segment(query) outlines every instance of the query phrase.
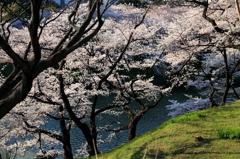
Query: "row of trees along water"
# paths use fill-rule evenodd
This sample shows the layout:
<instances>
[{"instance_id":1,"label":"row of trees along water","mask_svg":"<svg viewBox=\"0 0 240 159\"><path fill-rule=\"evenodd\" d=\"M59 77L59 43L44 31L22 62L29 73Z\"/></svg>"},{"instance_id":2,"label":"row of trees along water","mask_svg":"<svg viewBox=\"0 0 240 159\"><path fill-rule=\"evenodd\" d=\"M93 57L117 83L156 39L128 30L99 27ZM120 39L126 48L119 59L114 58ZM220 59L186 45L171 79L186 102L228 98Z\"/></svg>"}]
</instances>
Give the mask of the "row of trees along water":
<instances>
[{"instance_id":1,"label":"row of trees along water","mask_svg":"<svg viewBox=\"0 0 240 159\"><path fill-rule=\"evenodd\" d=\"M30 8L21 7L21 16L29 11L29 17L16 16L3 20L4 14L1 14L0 39L0 60L1 64L0 89L0 149L17 154L23 154L31 148L44 156L51 155L45 148L57 145L63 145L58 153L63 154L65 159L70 159L83 152L90 156L97 155L100 151L97 146L103 141L110 142L121 130L128 129L127 141L132 140L136 135L136 127L141 118L150 110L161 104L162 97L169 95L174 87L183 86L187 89L193 86L201 96L197 97L186 95L190 99L183 103L174 100L168 107L171 111L169 115L173 117L192 111L221 105L239 98L236 82L239 77L240 54L239 49L239 7L237 2L216 0L208 1L171 1L171 5L148 5L144 8L137 8L132 5L114 5L117 1L92 1L90 5L77 0L73 0L66 4L65 8L52 11L46 15L44 8L46 3L42 0L37 1L31 0L29 4ZM70 130L75 125L83 133L86 143L76 152L72 152ZM113 100L105 105L97 106L101 96L112 96ZM96 125L102 116L117 120L105 125ZM59 122L59 130L51 130L46 126L52 119ZM128 124L122 124L118 118L121 114L125 114L129 120ZM20 29L13 27L13 22L27 18L21 25ZM98 135L102 131L110 132L108 136L104 138ZM5 9L6 3L1 3L1 13ZM234 98L227 98L231 92ZM135 103L135 107L131 107L131 103ZM7 74L6 69L12 70Z\"/></svg>"}]
</instances>

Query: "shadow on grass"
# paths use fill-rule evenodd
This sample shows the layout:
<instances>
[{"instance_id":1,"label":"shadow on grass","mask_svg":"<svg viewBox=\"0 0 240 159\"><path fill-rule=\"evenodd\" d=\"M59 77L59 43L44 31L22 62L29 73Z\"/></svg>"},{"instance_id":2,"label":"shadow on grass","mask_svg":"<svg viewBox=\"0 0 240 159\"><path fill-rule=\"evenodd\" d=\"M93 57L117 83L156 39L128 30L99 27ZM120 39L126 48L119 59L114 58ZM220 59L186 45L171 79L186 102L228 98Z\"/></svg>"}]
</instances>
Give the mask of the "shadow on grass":
<instances>
[{"instance_id":1,"label":"shadow on grass","mask_svg":"<svg viewBox=\"0 0 240 159\"><path fill-rule=\"evenodd\" d=\"M190 144L181 148L176 150L177 151L175 151L170 154L176 155L185 153L186 154L187 154L186 151L188 148L192 149L207 146L205 145L209 145L210 146L212 141L217 140L215 139L204 139L201 141L197 141L196 143Z\"/></svg>"},{"instance_id":2,"label":"shadow on grass","mask_svg":"<svg viewBox=\"0 0 240 159\"><path fill-rule=\"evenodd\" d=\"M147 146L146 142L142 147L140 147L138 151L135 151L135 152L131 157L130 159L136 159L144 157L143 156L142 151L143 153L145 149L146 151Z\"/></svg>"},{"instance_id":3,"label":"shadow on grass","mask_svg":"<svg viewBox=\"0 0 240 159\"><path fill-rule=\"evenodd\" d=\"M211 139L203 139L203 141L199 141L195 144L192 144L185 147L183 147L171 153L164 153L165 157L170 156L176 156L180 154L192 155L196 155L213 154L226 154L226 152L216 151L218 150L214 151L206 151L207 150L209 149L205 149L205 151L204 151L199 152L195 151L194 147L195 148L204 147L209 147L213 146L211 145L214 140L218 140L218 138L213 138ZM240 152L228 152L228 154L230 154L239 155L240 153ZM188 148L192 149L192 151L188 151L190 150ZM164 158L163 155L162 158Z\"/></svg>"},{"instance_id":4,"label":"shadow on grass","mask_svg":"<svg viewBox=\"0 0 240 159\"><path fill-rule=\"evenodd\" d=\"M145 157L149 158L157 158L155 157L163 159L165 155L163 152L158 149L156 150L150 149L149 151L147 148L147 144L145 144L137 151L135 151L135 152L131 157L130 159L140 159L144 158L144 156L145 155L146 155Z\"/></svg>"},{"instance_id":5,"label":"shadow on grass","mask_svg":"<svg viewBox=\"0 0 240 159\"><path fill-rule=\"evenodd\" d=\"M147 143L140 147L138 147L138 150L132 155L130 159L141 159L143 158L145 153L146 153L146 157L151 158L155 158L156 156L159 158L163 159L167 157L172 156L173 157L178 155L181 154L191 155L206 154L216 153L217 154L222 152L196 152L195 153L194 148L205 147L211 146L212 141L217 140L217 138L213 138L215 139L204 139L193 144L185 145L187 146L180 147L174 151L169 153L168 153L161 151L161 147L158 148L158 151L156 148L155 150L151 149L148 150L147 147ZM234 154L240 154L240 152L235 152L237 153L231 153ZM192 151L189 151L189 149L192 149ZM186 152L187 151L189 152Z\"/></svg>"},{"instance_id":6,"label":"shadow on grass","mask_svg":"<svg viewBox=\"0 0 240 159\"><path fill-rule=\"evenodd\" d=\"M190 131L185 133L188 134L202 134L203 132L207 133L205 132L215 132L215 130L206 130L202 131Z\"/></svg>"}]
</instances>

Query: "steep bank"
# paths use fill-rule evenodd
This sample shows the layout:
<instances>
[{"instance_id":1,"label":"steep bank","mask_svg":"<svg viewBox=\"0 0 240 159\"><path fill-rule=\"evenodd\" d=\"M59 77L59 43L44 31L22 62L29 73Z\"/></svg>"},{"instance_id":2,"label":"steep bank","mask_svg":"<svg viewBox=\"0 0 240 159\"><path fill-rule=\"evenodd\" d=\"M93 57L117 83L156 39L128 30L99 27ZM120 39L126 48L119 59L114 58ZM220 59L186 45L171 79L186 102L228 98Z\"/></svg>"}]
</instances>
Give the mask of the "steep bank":
<instances>
[{"instance_id":1,"label":"steep bank","mask_svg":"<svg viewBox=\"0 0 240 159\"><path fill-rule=\"evenodd\" d=\"M239 121L240 117L240 100L230 105L227 105L223 107L213 108L201 111L191 113L169 120L159 127L137 138L130 142L123 144L117 148L107 153L99 155L98 158L111 159L125 159L160 158L219 158L239 158L240 152L240 125Z\"/></svg>"}]
</instances>

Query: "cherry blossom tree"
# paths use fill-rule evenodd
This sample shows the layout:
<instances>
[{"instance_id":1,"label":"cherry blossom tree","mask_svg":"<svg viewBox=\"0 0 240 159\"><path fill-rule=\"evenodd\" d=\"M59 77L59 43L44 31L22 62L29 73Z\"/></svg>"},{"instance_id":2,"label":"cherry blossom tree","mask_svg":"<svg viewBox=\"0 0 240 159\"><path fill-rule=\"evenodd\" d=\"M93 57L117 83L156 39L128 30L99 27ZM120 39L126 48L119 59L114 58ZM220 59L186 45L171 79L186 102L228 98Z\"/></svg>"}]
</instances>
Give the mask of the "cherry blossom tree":
<instances>
[{"instance_id":1,"label":"cherry blossom tree","mask_svg":"<svg viewBox=\"0 0 240 159\"><path fill-rule=\"evenodd\" d=\"M0 43L1 51L1 63L12 63L13 69L10 75L6 78L1 75L1 85L0 90L1 94L0 107L0 118L2 118L17 105L16 104L24 100L32 88L32 82L40 73L46 69L55 65L79 47L85 44L97 34L103 24L102 16L105 11L113 2L107 2L106 7L100 11L101 1L96 1L93 3L91 8L84 6L81 13L76 13L79 9L81 1L72 1L62 10L55 14L53 13L46 17L44 10L43 1L31 1L31 18L29 22L28 27L24 27L20 30L11 26L12 24L20 19L21 14L9 23L5 22L1 22L1 34L0 38L1 44ZM66 119L62 115L62 105L59 105L59 115L58 120L60 120L62 133L63 137L58 134L40 129L41 123L33 126L26 118L26 114L23 112L15 112L10 114L22 116L25 124L24 128L26 132L40 133L54 138L63 143L64 150L66 158L72 158L71 148L67 142L69 141L69 134L70 126L68 127L64 125ZM56 22L60 19L64 21L64 25L57 23ZM57 36L52 36L57 30ZM43 140L43 138L40 134L39 140ZM4 119L2 123L6 123ZM6 139L4 143L8 142ZM26 9L22 12L25 13ZM46 44L50 42L48 46ZM5 140L6 136L3 137Z\"/></svg>"},{"instance_id":2,"label":"cherry blossom tree","mask_svg":"<svg viewBox=\"0 0 240 159\"><path fill-rule=\"evenodd\" d=\"M179 8L175 11L167 6L162 6L158 7L154 6L149 10L139 9L126 5L111 6L104 15L105 25L103 25L96 36L64 58L62 62L46 69L42 72L34 79L33 86L27 98L9 113L2 121L17 118L21 124L11 126L12 129L6 128L4 130L9 132L7 138L10 140L18 132L25 134L24 138L29 143L24 146L30 148L34 147L38 149L44 154L47 148L56 145L63 145L64 156L72 157L71 147L68 142L70 141L69 132L72 126L75 125L81 130L86 140L86 149L89 155L94 155L98 153L98 144L115 136L117 132L126 129L128 130L128 136L127 141L133 139L136 135L136 127L141 118L151 109L157 106L161 99L163 94L170 91L179 81L174 82L174 76L180 72L191 58L191 56L183 57L186 62L179 66L181 59L172 65L179 68L173 70L171 65L168 66L170 57L172 53L169 49L170 44L174 43L172 38L170 32L174 33L174 29L168 31L169 23L174 23L173 18L177 15L179 16L187 10L186 8ZM56 15L59 20L45 26L46 29L42 30L42 38L39 39L43 47L44 52L48 53L62 38L68 27L67 17L72 12L52 15L53 19ZM117 120L109 121L109 125L97 125L97 120L101 120L102 116L106 116L110 119L124 113L129 119L129 124L122 123ZM13 43L18 44L18 47L22 47L18 40L27 39L29 37L21 32L26 32L27 27L20 30L12 28L12 33L18 37ZM101 101L101 96L113 96L113 100L106 105L100 107L97 103ZM59 121L59 127L54 130L48 127L48 123L54 120ZM104 139L97 135L101 131L106 131L111 132L109 136ZM159 80L166 80L170 84L159 87L152 83L158 83ZM84 19L87 15L83 8L75 14ZM82 22L78 19L75 19L77 25ZM82 3L81 7L87 9L86 5ZM98 10L104 13L104 8ZM92 16L98 18L98 13ZM133 102L136 107L131 107ZM6 145L7 141L1 144ZM56 25L58 28L53 29Z\"/></svg>"},{"instance_id":3,"label":"cherry blossom tree","mask_svg":"<svg viewBox=\"0 0 240 159\"><path fill-rule=\"evenodd\" d=\"M71 7L70 12L72 12L66 22L68 25L61 34L58 41L52 49L48 49L40 42L44 37L42 33L50 23L52 26L59 16L51 17L43 19L42 1L35 1L31 0L31 17L25 34L27 38L25 39L21 39L22 43L21 48L13 46L13 40L17 37L13 36L15 30L10 28L12 23L1 22L1 34L0 39L1 55L1 62L8 61L12 61L14 68L10 76L6 80L1 82L0 97L0 118L4 117L7 113L26 97L32 87L32 81L44 70L56 64L79 47L86 43L96 35L103 24L103 22L101 18L100 7L101 2L97 1L95 2L89 12L86 12L86 15L81 22L76 21L77 16L76 11L79 7L80 1L76 1L69 4ZM66 9L57 13L60 15L65 14ZM92 18L94 13L98 14L96 19ZM14 20L14 21L18 20L18 17ZM56 30L59 26L55 26Z\"/></svg>"},{"instance_id":4,"label":"cherry blossom tree","mask_svg":"<svg viewBox=\"0 0 240 159\"><path fill-rule=\"evenodd\" d=\"M2 115L1 123L2 131L1 145L22 152L34 147L44 154L46 149L54 145L62 145L63 147L59 153L64 154L65 158L73 158L69 133L74 125L82 132L86 141L86 150L89 155L96 155L99 151L98 146L102 141L113 137L118 131L128 129L128 141L136 137L136 128L139 121L147 111L157 106L163 95L168 95L177 86L193 87L200 93L199 97L188 95L189 100L184 103L171 100L172 104L167 107L172 110L170 116L177 116L188 112L207 108L211 106L223 105L232 99L227 98L231 92L238 99L238 88L234 85L239 77L239 66L238 25L239 21L234 2L224 1L190 1L196 4L194 8L190 7L151 6L151 9L138 9L128 5L109 6L113 3L109 2L104 6L100 7L99 3L95 2L89 13L87 5L76 1L76 3L69 3L63 11L46 17L39 22L33 21L34 17L39 17L38 13L32 13L29 28L24 27L20 30L12 27L7 27L8 23L2 24L2 40L8 45L0 44L2 53L1 61L13 63L14 69L13 73L8 77L1 75L1 107L5 112L0 111ZM129 123L122 123L117 120L111 121L120 114L124 114L129 118ZM112 101L105 105L99 105L103 97L110 96L114 97ZM60 126L54 130L48 127L48 122L57 121ZM107 139L99 136L100 131L111 132ZM101 125L96 122L105 118L109 119L109 124ZM38 5L32 2L32 10ZM6 89L10 92L3 94ZM11 102L9 97L16 100ZM24 34L30 30L31 34ZM132 107L131 103L135 103L135 107ZM35 27L35 32L30 29ZM154 85L161 82L160 86Z\"/></svg>"},{"instance_id":5,"label":"cherry blossom tree","mask_svg":"<svg viewBox=\"0 0 240 159\"><path fill-rule=\"evenodd\" d=\"M116 115L121 110L125 111L129 117L130 121L130 125L111 130L105 128L109 127L105 125L99 129L115 132L125 129L129 129L129 135L128 140L133 139L136 135L136 127L138 122L141 118L148 110L157 106L162 96L158 86L156 86L151 83L153 79L151 75L152 68L158 65L161 61L161 54L158 56L145 58L146 54L150 54L155 52L154 48L160 40L155 36L155 32L158 31L158 27L151 27L148 23L144 21L147 11L133 8L130 13L108 11L105 15L105 24L99 31L98 35L93 38L80 48L77 48L62 61L61 65L56 65L47 69L40 73L33 82L33 86L27 98L16 107L11 112L8 116L3 118L3 122L17 117L21 124L14 125L15 129L4 128L8 131L9 139L11 139L10 134L15 135L16 131L26 134L25 138L30 138L26 147L37 147L44 154L46 145L62 144L64 151L64 158L72 158L69 132L71 128L72 122L82 131L87 142L87 150L89 155L95 155L98 151L97 145L98 143L97 138L98 130L100 126L96 126L96 121L103 113L112 115ZM58 18L58 22L47 24L42 32L42 36L39 40L43 46L43 50L47 53L55 46L64 34L68 25L66 19L72 12L59 15L50 15ZM115 94L115 100L102 108L97 107L100 96L107 96L110 94ZM43 128L47 125L46 118L50 120L58 120L60 124L59 132ZM20 44L18 40L27 39L28 35L22 34L28 29L26 28L19 30L13 28L14 34L21 38L12 42L16 44ZM80 18L84 19L87 15L84 9L87 9L86 4L81 4L82 9L77 12ZM134 101L137 102L140 107L138 111L128 105ZM156 45L143 45L146 41L150 42L154 40ZM93 14L93 17L99 18L99 14ZM116 10L120 11L123 6L119 6ZM80 19L75 19L77 24L81 22ZM59 27L55 29L49 29L55 26ZM98 11L104 13L104 9ZM118 107L119 110L111 110ZM135 18L140 16L140 20Z\"/></svg>"},{"instance_id":6,"label":"cherry blossom tree","mask_svg":"<svg viewBox=\"0 0 240 159\"><path fill-rule=\"evenodd\" d=\"M146 46L146 49L141 48L140 51L137 47L141 43L147 40L151 40L152 36L154 36L154 32L144 37L140 31L150 30L146 26L142 27L142 19L136 25L132 24L132 16L128 21L126 16L121 22L110 19L105 20L106 28L104 26L98 35L93 41L73 55L69 57L65 64L67 68L64 72L63 76L67 81L64 82L62 77L60 78L61 84L60 90L61 94L61 98L64 102L67 111L74 122L83 133L87 142L87 148L89 155L94 155L98 153L97 146L97 127L95 121L99 114L106 112L116 114L112 109L115 108L123 108L130 118L130 122L129 126L120 127L119 129L107 130L116 132L125 129L129 129L129 134L128 141L134 138L136 134L136 127L138 122L145 113L150 109L155 107L160 101L161 97L159 88L150 83L152 79L147 76L153 66L157 64L156 58L143 61L135 59L142 55L149 50L149 46ZM97 103L99 100L99 96L106 96L115 92L116 96L115 101L98 110ZM78 118L79 114L76 114L71 106L79 107L80 104L82 109L78 113L83 112L82 110L88 110L89 117L88 121L90 126L89 126ZM141 108L135 115L129 107L129 105L133 100L137 101ZM79 101L83 96L92 97L93 99L91 106L88 100L86 104ZM82 83L76 83L71 79L72 73L66 77L68 70L75 70L76 76L73 79ZM68 88L66 92L70 91L73 96L70 100L66 94L64 88L64 84ZM145 72L140 75L133 72L132 69L138 70L140 68ZM140 100L144 99L152 104L149 107ZM115 39L115 43L111 43L113 35L119 39ZM83 58L88 60L80 60L79 56ZM106 130L105 125L100 128ZM147 94L141 94L143 90L145 93L150 92ZM75 69L82 68L79 72ZM125 32L122 31L121 28L125 28ZM136 51L132 51L133 47L135 47ZM120 44L125 41L126 45ZM71 102L74 98L75 103ZM135 32L135 36L133 36L133 31ZM73 86L74 88L69 88L69 86ZM109 46L104 44L109 43ZM86 91L87 86L89 90ZM112 27L113 23L115 27Z\"/></svg>"},{"instance_id":7,"label":"cherry blossom tree","mask_svg":"<svg viewBox=\"0 0 240 159\"><path fill-rule=\"evenodd\" d=\"M186 24L182 21L179 26L187 26L190 31L182 30L179 34L178 44L173 46L176 48L175 53L183 53L187 54L191 53L192 57L193 57L182 73L189 76L182 81L186 83L186 88L192 87L196 88L201 95L198 97L192 97L188 95L191 98L185 103L180 103L177 101L170 101L173 103L167 107L173 111L169 114L173 117L189 112L207 108L215 106L224 105L229 102L234 101L239 98L237 85L239 76L239 61L238 34L239 30L238 25L238 12L235 11L235 6L234 1L190 1L201 6L195 8L195 11L191 10L183 17L188 19ZM194 22L192 19L194 16Z\"/></svg>"}]
</instances>

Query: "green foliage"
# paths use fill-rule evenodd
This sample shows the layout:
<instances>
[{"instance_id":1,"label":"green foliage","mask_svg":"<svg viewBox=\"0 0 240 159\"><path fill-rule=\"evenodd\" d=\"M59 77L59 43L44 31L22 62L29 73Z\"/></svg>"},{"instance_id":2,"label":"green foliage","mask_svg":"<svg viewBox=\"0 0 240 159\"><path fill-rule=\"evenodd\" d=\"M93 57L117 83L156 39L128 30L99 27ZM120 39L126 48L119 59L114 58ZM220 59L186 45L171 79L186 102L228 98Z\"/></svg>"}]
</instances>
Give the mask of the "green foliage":
<instances>
[{"instance_id":1,"label":"green foliage","mask_svg":"<svg viewBox=\"0 0 240 159\"><path fill-rule=\"evenodd\" d=\"M60 6L60 5L53 0L50 0L46 1L46 2L44 10L49 11L53 11L61 7Z\"/></svg>"},{"instance_id":2,"label":"green foliage","mask_svg":"<svg viewBox=\"0 0 240 159\"><path fill-rule=\"evenodd\" d=\"M29 19L30 17L31 11L30 7L30 3L28 2L24 3L20 2L16 2L15 0L11 0L4 3L0 3L0 7L2 7L2 12L3 14L2 21L6 21L11 20L20 16L20 18L24 18ZM57 9L60 8L60 5L53 0L47 0L44 5L45 6L44 10L48 11L52 11Z\"/></svg>"},{"instance_id":3,"label":"green foliage","mask_svg":"<svg viewBox=\"0 0 240 159\"><path fill-rule=\"evenodd\" d=\"M155 4L155 5L159 5L166 4L163 0L152 0L151 2Z\"/></svg>"},{"instance_id":4,"label":"green foliage","mask_svg":"<svg viewBox=\"0 0 240 159\"><path fill-rule=\"evenodd\" d=\"M28 3L21 4L19 1L19 3L13 2L11 3L5 4L3 5L3 3L0 3L0 6L3 6L3 9L2 11L4 15L2 18L2 21L7 21L13 19L17 17L23 18L27 18L27 20L30 16L30 4Z\"/></svg>"},{"instance_id":5,"label":"green foliage","mask_svg":"<svg viewBox=\"0 0 240 159\"><path fill-rule=\"evenodd\" d=\"M142 8L147 6L148 4L148 2L144 0L120 0L116 3L119 4L131 4L135 6L136 7L141 7Z\"/></svg>"},{"instance_id":6,"label":"green foliage","mask_svg":"<svg viewBox=\"0 0 240 159\"><path fill-rule=\"evenodd\" d=\"M217 130L217 134L218 134L220 138L233 139L235 138L240 139L240 127L235 127L237 128L233 128L227 129Z\"/></svg>"}]
</instances>

